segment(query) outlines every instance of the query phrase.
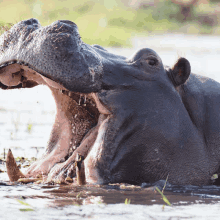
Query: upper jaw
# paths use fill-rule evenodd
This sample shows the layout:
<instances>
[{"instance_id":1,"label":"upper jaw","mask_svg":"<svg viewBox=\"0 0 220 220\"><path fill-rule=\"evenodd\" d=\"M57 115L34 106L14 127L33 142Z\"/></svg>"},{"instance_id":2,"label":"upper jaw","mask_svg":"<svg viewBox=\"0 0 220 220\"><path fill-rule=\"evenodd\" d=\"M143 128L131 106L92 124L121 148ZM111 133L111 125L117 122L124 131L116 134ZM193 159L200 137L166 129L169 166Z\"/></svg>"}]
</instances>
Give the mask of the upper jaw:
<instances>
[{"instance_id":1,"label":"upper jaw","mask_svg":"<svg viewBox=\"0 0 220 220\"><path fill-rule=\"evenodd\" d=\"M70 21L57 21L46 27L42 27L36 19L31 19L24 21L22 21L12 27L9 31L4 33L0 38L0 68L11 63L12 62L23 63L27 65L32 69L44 76L58 83L68 90L76 92L82 92L87 93L100 91L101 87L101 80L103 73L103 68L100 55L94 50L92 46L87 45L82 42L76 24Z\"/></svg>"}]
</instances>

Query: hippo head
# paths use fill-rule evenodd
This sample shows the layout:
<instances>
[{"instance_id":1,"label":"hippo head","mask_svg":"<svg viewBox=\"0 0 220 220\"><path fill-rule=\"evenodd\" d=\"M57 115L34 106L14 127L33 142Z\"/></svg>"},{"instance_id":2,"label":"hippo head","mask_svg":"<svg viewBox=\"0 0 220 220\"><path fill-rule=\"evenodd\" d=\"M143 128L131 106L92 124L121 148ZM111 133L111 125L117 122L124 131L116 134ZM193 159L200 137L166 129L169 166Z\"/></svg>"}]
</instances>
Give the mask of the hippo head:
<instances>
[{"instance_id":1,"label":"hippo head","mask_svg":"<svg viewBox=\"0 0 220 220\"><path fill-rule=\"evenodd\" d=\"M63 20L57 21L43 28L36 19L30 19L18 23L0 37L0 85L2 89L30 88L41 84L48 86L51 90L56 103L57 113L46 151L43 157L33 164L23 176L32 177L42 173L50 179L63 181L68 177L75 177L76 157L84 158L83 166L86 182L101 184L122 182L133 183L152 182L166 178L169 174L169 181L175 183L194 183L191 177L196 168L185 172L183 166L190 166L192 159L189 155L194 146L193 137L194 133L193 126L189 121L189 115L183 103L179 89L186 81L190 74L190 63L184 58L179 58L173 68L165 67L156 52L147 48L141 49L129 58L112 54L97 45L90 46L82 42L76 24L70 21Z\"/></svg>"}]
</instances>

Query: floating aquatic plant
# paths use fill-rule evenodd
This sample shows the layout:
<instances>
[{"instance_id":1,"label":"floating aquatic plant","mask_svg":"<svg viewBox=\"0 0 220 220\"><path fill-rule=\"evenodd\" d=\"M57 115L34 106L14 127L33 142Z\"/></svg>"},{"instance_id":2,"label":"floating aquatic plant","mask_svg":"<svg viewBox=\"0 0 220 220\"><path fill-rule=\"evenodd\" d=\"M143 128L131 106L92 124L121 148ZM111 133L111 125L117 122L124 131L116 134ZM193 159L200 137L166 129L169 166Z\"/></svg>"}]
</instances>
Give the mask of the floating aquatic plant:
<instances>
[{"instance_id":1,"label":"floating aquatic plant","mask_svg":"<svg viewBox=\"0 0 220 220\"><path fill-rule=\"evenodd\" d=\"M23 205L27 206L32 207L32 206L24 201L23 200L25 199L17 199L18 202ZM21 211L36 211L32 208L21 208L23 209L18 209Z\"/></svg>"},{"instance_id":2,"label":"floating aquatic plant","mask_svg":"<svg viewBox=\"0 0 220 220\"><path fill-rule=\"evenodd\" d=\"M126 197L125 202L126 206L128 204L130 204L131 200L127 198Z\"/></svg>"}]
</instances>

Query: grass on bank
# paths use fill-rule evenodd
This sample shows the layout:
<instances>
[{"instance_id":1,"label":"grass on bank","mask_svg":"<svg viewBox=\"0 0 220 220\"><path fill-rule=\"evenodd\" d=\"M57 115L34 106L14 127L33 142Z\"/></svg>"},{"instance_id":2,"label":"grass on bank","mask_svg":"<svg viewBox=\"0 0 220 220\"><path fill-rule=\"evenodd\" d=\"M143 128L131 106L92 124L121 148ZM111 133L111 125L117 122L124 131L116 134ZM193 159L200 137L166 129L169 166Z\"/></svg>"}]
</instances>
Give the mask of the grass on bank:
<instances>
[{"instance_id":1,"label":"grass on bank","mask_svg":"<svg viewBox=\"0 0 220 220\"><path fill-rule=\"evenodd\" d=\"M218 25L214 26L203 25L196 20L198 14L206 14L211 13L214 9L215 4L211 3L205 7L201 5L195 8L192 20L188 21L185 23L178 20L179 6L171 2L171 0L158 0L156 6L151 6L137 9L128 6L125 0L93 0L95 1L82 0L78 1L74 0L45 0L47 1L39 0L0 0L0 34L5 30L1 27L5 25L8 27L10 23L16 23L21 20L27 19L33 17L37 18L41 23L44 26L48 25L53 22L60 19L73 21L78 25L83 41L89 44L99 44L103 46L123 47L127 47L131 46L130 39L139 34L147 36L150 33L161 34L169 32L178 32L190 34L220 34L220 28Z\"/></svg>"}]
</instances>

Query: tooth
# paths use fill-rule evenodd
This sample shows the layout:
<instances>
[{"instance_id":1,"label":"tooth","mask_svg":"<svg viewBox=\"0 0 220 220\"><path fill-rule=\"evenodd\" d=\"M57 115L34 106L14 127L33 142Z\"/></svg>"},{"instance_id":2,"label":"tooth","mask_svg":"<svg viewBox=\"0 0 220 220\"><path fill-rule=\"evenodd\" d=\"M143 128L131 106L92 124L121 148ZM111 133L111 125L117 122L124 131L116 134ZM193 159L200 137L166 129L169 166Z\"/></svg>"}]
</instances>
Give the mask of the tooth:
<instances>
[{"instance_id":1,"label":"tooth","mask_svg":"<svg viewBox=\"0 0 220 220\"><path fill-rule=\"evenodd\" d=\"M69 91L68 94L69 98L70 97L72 93Z\"/></svg>"},{"instance_id":2,"label":"tooth","mask_svg":"<svg viewBox=\"0 0 220 220\"><path fill-rule=\"evenodd\" d=\"M79 106L81 103L81 94L79 100Z\"/></svg>"},{"instance_id":3,"label":"tooth","mask_svg":"<svg viewBox=\"0 0 220 220\"><path fill-rule=\"evenodd\" d=\"M26 86L26 81L22 82L22 88L25 88Z\"/></svg>"},{"instance_id":4,"label":"tooth","mask_svg":"<svg viewBox=\"0 0 220 220\"><path fill-rule=\"evenodd\" d=\"M15 63L17 61L10 61L8 64L10 65Z\"/></svg>"},{"instance_id":5,"label":"tooth","mask_svg":"<svg viewBox=\"0 0 220 220\"><path fill-rule=\"evenodd\" d=\"M84 157L81 155L77 154L76 159L75 166L76 164L76 168L77 184L80 185L85 185L86 183L85 172L84 161Z\"/></svg>"},{"instance_id":6,"label":"tooth","mask_svg":"<svg viewBox=\"0 0 220 220\"><path fill-rule=\"evenodd\" d=\"M20 171L17 165L13 155L10 149L9 150L7 156L6 163L7 173L11 182L16 181L21 178L25 178L24 174Z\"/></svg>"}]
</instances>

